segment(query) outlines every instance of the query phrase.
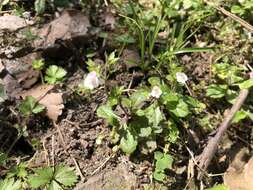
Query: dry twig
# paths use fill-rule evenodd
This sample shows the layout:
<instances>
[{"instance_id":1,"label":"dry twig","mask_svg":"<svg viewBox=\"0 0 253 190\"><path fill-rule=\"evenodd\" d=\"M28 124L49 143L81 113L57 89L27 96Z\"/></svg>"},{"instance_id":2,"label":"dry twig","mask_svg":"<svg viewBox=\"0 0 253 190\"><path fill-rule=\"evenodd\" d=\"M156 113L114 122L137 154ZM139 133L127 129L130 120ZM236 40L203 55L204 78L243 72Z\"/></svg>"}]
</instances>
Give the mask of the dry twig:
<instances>
[{"instance_id":1,"label":"dry twig","mask_svg":"<svg viewBox=\"0 0 253 190\"><path fill-rule=\"evenodd\" d=\"M250 32L253 33L253 26L247 22L236 15L228 11L222 7L214 4L213 2L205 1L207 4L213 7L225 15L229 17L240 24L241 25Z\"/></svg>"},{"instance_id":2,"label":"dry twig","mask_svg":"<svg viewBox=\"0 0 253 190\"><path fill-rule=\"evenodd\" d=\"M73 155L68 152L66 147L67 147L61 131L59 127L55 122L55 120L53 123L54 125L57 129L60 139L62 142L63 148L65 153L69 156L70 156L73 161L78 172L81 178L81 181L84 181L85 178L84 175L83 175L78 163Z\"/></svg>"},{"instance_id":3,"label":"dry twig","mask_svg":"<svg viewBox=\"0 0 253 190\"><path fill-rule=\"evenodd\" d=\"M242 89L240 92L239 96L237 97L236 101L229 112L226 116L223 121L220 125L215 136L209 140L209 141L207 145L201 154L198 158L198 162L200 163L198 165L202 170L206 170L216 151L223 135L228 128L236 112L240 109L247 97L249 93L249 90L247 89Z\"/></svg>"}]
</instances>

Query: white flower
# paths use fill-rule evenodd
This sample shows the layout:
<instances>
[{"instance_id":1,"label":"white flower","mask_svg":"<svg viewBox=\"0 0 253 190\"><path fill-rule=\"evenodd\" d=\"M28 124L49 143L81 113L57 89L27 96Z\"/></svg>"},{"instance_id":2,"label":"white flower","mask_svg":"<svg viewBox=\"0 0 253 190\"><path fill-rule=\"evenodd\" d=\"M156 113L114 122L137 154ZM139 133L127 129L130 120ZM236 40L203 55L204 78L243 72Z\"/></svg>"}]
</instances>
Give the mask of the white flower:
<instances>
[{"instance_id":1,"label":"white flower","mask_svg":"<svg viewBox=\"0 0 253 190\"><path fill-rule=\"evenodd\" d=\"M177 72L176 74L176 78L177 82L184 84L185 84L188 79L187 75L185 73L181 72Z\"/></svg>"},{"instance_id":2,"label":"white flower","mask_svg":"<svg viewBox=\"0 0 253 190\"><path fill-rule=\"evenodd\" d=\"M84 87L88 89L93 90L93 89L98 87L100 85L100 81L98 77L96 72L94 71L93 71L89 73L88 74L84 80Z\"/></svg>"},{"instance_id":3,"label":"white flower","mask_svg":"<svg viewBox=\"0 0 253 190\"><path fill-rule=\"evenodd\" d=\"M150 94L151 96L158 99L161 95L162 93L161 89L157 86L154 86L152 89L151 93Z\"/></svg>"}]
</instances>

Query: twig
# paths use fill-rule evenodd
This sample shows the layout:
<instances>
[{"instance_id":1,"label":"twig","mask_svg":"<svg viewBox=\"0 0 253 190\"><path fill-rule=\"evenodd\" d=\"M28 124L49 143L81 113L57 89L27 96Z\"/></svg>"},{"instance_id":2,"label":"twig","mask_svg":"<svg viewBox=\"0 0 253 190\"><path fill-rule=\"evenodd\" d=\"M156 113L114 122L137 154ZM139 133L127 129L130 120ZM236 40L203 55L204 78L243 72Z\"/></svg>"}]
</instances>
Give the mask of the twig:
<instances>
[{"instance_id":1,"label":"twig","mask_svg":"<svg viewBox=\"0 0 253 190\"><path fill-rule=\"evenodd\" d=\"M213 3L206 1L207 4L212 6L216 9L223 13L225 15L229 17L240 24L250 32L253 33L253 26L247 22L236 15L224 9L223 7L215 5Z\"/></svg>"},{"instance_id":2,"label":"twig","mask_svg":"<svg viewBox=\"0 0 253 190\"><path fill-rule=\"evenodd\" d=\"M68 152L66 147L67 147L65 142L63 136L59 127L55 122L54 120L53 123L53 124L57 129L60 139L62 142L61 142L63 146L64 152L69 156L70 156L73 161L78 172L81 178L81 181L84 181L85 178L84 175L83 175L78 163L73 155Z\"/></svg>"},{"instance_id":3,"label":"twig","mask_svg":"<svg viewBox=\"0 0 253 190\"><path fill-rule=\"evenodd\" d=\"M52 163L54 167L55 165L55 156L54 158L55 154L54 156L55 150L55 142L54 144L55 140L54 133L52 136L52 150L51 154L52 158Z\"/></svg>"},{"instance_id":4,"label":"twig","mask_svg":"<svg viewBox=\"0 0 253 190\"><path fill-rule=\"evenodd\" d=\"M209 141L207 145L201 154L200 156L199 154L198 160L199 164L198 165L202 170L206 170L214 155L217 149L223 135L228 128L233 118L236 113L241 107L246 99L249 93L249 90L247 89L242 89L240 92L239 96L237 97L236 101L229 112L225 117L223 121L218 128L217 131L216 135L212 138ZM200 177L199 175L200 179L202 177L202 173Z\"/></svg>"},{"instance_id":5,"label":"twig","mask_svg":"<svg viewBox=\"0 0 253 190\"><path fill-rule=\"evenodd\" d=\"M46 148L45 142L45 138L42 143L45 154L45 161L47 161L47 166L50 166L50 161L48 152Z\"/></svg>"},{"instance_id":6,"label":"twig","mask_svg":"<svg viewBox=\"0 0 253 190\"><path fill-rule=\"evenodd\" d=\"M106 163L113 157L113 154L111 155L107 158L106 159L98 168L91 173L91 177L92 176L96 173L102 168L103 168Z\"/></svg>"},{"instance_id":7,"label":"twig","mask_svg":"<svg viewBox=\"0 0 253 190\"><path fill-rule=\"evenodd\" d=\"M235 21L239 23L240 24L250 32L253 33L253 26L239 17L234 14L233 14L226 10L222 7L216 6L218 7L214 7L225 15L231 18Z\"/></svg>"}]
</instances>

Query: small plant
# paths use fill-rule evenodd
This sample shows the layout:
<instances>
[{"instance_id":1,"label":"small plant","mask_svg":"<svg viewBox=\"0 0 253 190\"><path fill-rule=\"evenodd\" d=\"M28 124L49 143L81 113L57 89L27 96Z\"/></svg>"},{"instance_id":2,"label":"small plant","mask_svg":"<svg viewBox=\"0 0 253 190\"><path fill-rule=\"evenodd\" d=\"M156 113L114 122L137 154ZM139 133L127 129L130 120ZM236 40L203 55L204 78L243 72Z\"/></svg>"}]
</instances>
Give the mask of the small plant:
<instances>
[{"instance_id":1,"label":"small plant","mask_svg":"<svg viewBox=\"0 0 253 190\"><path fill-rule=\"evenodd\" d=\"M28 183L30 184L31 188L45 188L49 190L60 190L71 187L72 186L77 182L77 177L73 170L73 169L63 165L57 165L59 166L51 167L46 167L34 170L34 174L29 175L28 178Z\"/></svg>"},{"instance_id":2,"label":"small plant","mask_svg":"<svg viewBox=\"0 0 253 190\"><path fill-rule=\"evenodd\" d=\"M36 114L42 112L45 108L46 107L42 105L38 103L37 103L36 99L31 96L26 96L25 100L19 105L19 110L23 115L27 117L31 115L32 114Z\"/></svg>"},{"instance_id":3,"label":"small plant","mask_svg":"<svg viewBox=\"0 0 253 190\"><path fill-rule=\"evenodd\" d=\"M0 190L13 190L30 189L30 188L34 189L41 188L49 190L62 190L68 188L69 188L74 185L77 181L77 177L72 168L70 168L64 165L58 165L54 167L47 167L35 169L32 171L27 167L25 163L21 163L16 166L10 169L7 175L4 180L0 180Z\"/></svg>"},{"instance_id":4,"label":"small plant","mask_svg":"<svg viewBox=\"0 0 253 190\"><path fill-rule=\"evenodd\" d=\"M100 106L97 110L97 115L107 120L108 124L112 126L111 138L113 143L119 142L121 150L128 154L132 153L136 150L138 145L142 152L146 154L154 151L157 147L156 138L164 137L165 142L170 143L175 143L178 136L178 131L175 125L175 120L179 120L188 116L193 112L201 112L205 107L205 105L188 96L184 96L172 91L163 81L156 77L152 77L148 80L152 87L142 86L138 88L128 97L124 92L125 90L121 87L115 87L109 95L107 104ZM171 115L170 119L166 118L167 113Z\"/></svg>"},{"instance_id":5,"label":"small plant","mask_svg":"<svg viewBox=\"0 0 253 190\"><path fill-rule=\"evenodd\" d=\"M35 70L41 71L44 67L45 63L44 60L40 59L38 60L33 60L32 65Z\"/></svg>"},{"instance_id":6,"label":"small plant","mask_svg":"<svg viewBox=\"0 0 253 190\"><path fill-rule=\"evenodd\" d=\"M44 13L46 8L46 0L36 0L34 3L34 7L37 15L40 15Z\"/></svg>"},{"instance_id":7,"label":"small plant","mask_svg":"<svg viewBox=\"0 0 253 190\"><path fill-rule=\"evenodd\" d=\"M0 180L0 190L20 190L22 188L22 184L21 180L16 180L13 178L7 178L4 180Z\"/></svg>"},{"instance_id":8,"label":"small plant","mask_svg":"<svg viewBox=\"0 0 253 190\"><path fill-rule=\"evenodd\" d=\"M242 89L247 89L253 86L253 79L244 79L243 76L244 76L246 71L247 71L247 68L229 64L225 62L226 63L219 63L213 64L212 69L212 71L217 78L218 78L219 82L218 84L211 84L207 87L206 92L206 96L219 100L225 99L228 103L233 104L235 103L235 100L239 94L239 90ZM232 123L238 123L242 120L248 118L253 119L253 115L250 111L250 107L249 109L248 106L244 106L241 110L237 112L233 119Z\"/></svg>"},{"instance_id":9,"label":"small plant","mask_svg":"<svg viewBox=\"0 0 253 190\"><path fill-rule=\"evenodd\" d=\"M50 84L56 84L63 81L65 76L67 73L63 68L55 65L52 65L48 67L46 71L45 81L49 83Z\"/></svg>"},{"instance_id":10,"label":"small plant","mask_svg":"<svg viewBox=\"0 0 253 190\"><path fill-rule=\"evenodd\" d=\"M156 161L155 166L155 170L153 176L157 181L164 182L164 181L166 177L165 170L167 169L171 169L172 167L173 162L173 158L169 155L168 154L157 151L154 153L154 157Z\"/></svg>"}]
</instances>

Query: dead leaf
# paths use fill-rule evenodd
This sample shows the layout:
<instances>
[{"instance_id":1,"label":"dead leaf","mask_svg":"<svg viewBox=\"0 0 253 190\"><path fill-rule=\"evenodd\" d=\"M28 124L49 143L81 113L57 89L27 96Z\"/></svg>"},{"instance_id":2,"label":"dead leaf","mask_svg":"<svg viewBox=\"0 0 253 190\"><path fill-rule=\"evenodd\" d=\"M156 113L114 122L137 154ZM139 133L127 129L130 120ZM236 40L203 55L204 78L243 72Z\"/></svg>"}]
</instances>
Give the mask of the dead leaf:
<instances>
[{"instance_id":1,"label":"dead leaf","mask_svg":"<svg viewBox=\"0 0 253 190\"><path fill-rule=\"evenodd\" d=\"M245 156L245 150L241 150L235 157L233 161L227 171L225 172L224 177L224 184L229 187L230 190L252 190L253 188L253 155L247 163L243 165L243 161Z\"/></svg>"},{"instance_id":2,"label":"dead leaf","mask_svg":"<svg viewBox=\"0 0 253 190\"><path fill-rule=\"evenodd\" d=\"M63 102L62 93L49 93L40 100L39 103L43 105L47 108L47 116L54 121L57 121L59 115L60 116L62 113L62 111L64 107Z\"/></svg>"},{"instance_id":3,"label":"dead leaf","mask_svg":"<svg viewBox=\"0 0 253 190\"><path fill-rule=\"evenodd\" d=\"M52 85L42 85L38 86L29 90L19 94L24 100L26 96L32 96L41 104L45 106L47 111L46 113L48 117L54 121L56 121L61 114L62 114L62 110L64 107L63 102L62 93L49 93L49 91L53 89L54 86Z\"/></svg>"},{"instance_id":4,"label":"dead leaf","mask_svg":"<svg viewBox=\"0 0 253 190\"><path fill-rule=\"evenodd\" d=\"M0 17L0 30L16 31L16 30L26 27L27 25L25 21L26 20L22 18L17 16L11 15L5 15Z\"/></svg>"},{"instance_id":5,"label":"dead leaf","mask_svg":"<svg viewBox=\"0 0 253 190\"><path fill-rule=\"evenodd\" d=\"M49 91L53 89L54 85L40 85L36 87L34 87L31 89L23 92L19 94L24 100L26 96L32 96L37 100L39 100L45 96Z\"/></svg>"}]
</instances>

